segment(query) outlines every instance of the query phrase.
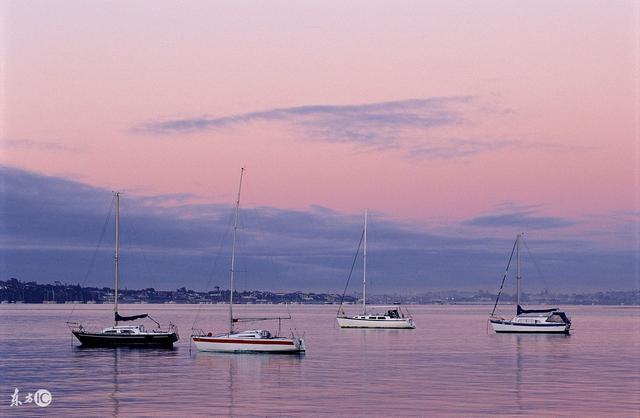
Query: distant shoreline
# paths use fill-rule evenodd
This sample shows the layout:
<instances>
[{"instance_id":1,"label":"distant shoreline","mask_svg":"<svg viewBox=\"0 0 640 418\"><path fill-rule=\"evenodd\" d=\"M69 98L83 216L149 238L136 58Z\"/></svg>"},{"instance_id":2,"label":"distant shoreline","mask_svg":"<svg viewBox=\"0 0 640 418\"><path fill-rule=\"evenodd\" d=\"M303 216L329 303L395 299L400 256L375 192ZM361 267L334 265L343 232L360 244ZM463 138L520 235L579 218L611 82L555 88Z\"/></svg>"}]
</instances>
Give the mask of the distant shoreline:
<instances>
[{"instance_id":1,"label":"distant shoreline","mask_svg":"<svg viewBox=\"0 0 640 418\"><path fill-rule=\"evenodd\" d=\"M107 303L92 303L76 302L54 303L30 302L21 302L23 301L12 302L0 301L0 306L11 306L34 305L57 306L82 305L94 306L92 305L100 305L111 306ZM459 303L449 303L445 304L437 303L419 303L401 304L404 306L465 306L492 307L494 303L483 303L461 302ZM577 307L595 306L617 308L640 309L640 302L636 304L602 304L594 303L590 304L576 303L562 303L562 307L574 306ZM300 305L301 306L338 306L340 303L331 303L327 304L315 303L299 303L301 302L285 303L245 303L242 305L257 306ZM148 303L144 304L136 303L121 303L120 306L139 305L146 305L163 306L170 305L189 306L220 305L220 306L229 305L226 303L205 304L193 303L178 303L174 304L164 303ZM500 304L501 307L515 307L515 303ZM360 303L351 303L346 306L360 306ZM533 302L532 305L546 305Z\"/></svg>"},{"instance_id":2,"label":"distant shoreline","mask_svg":"<svg viewBox=\"0 0 640 418\"><path fill-rule=\"evenodd\" d=\"M113 303L114 290L107 287L99 288L55 282L51 284L40 284L36 282L25 282L12 278L6 281L0 280L0 304L24 303L35 304L94 304ZM134 290L126 289L119 289L119 303L142 304L225 304L229 299L229 291L218 287L210 291L194 291L183 287L175 290L158 290L151 288ZM640 289L623 291L605 291L588 293L554 294L548 292L530 293L521 293L521 300L524 304L537 305L599 305L632 306L640 305ZM265 304L303 304L318 305L355 304L359 303L359 296L352 294L322 293L297 291L289 292L277 292L253 290L233 292L235 303L256 305ZM434 291L407 296L397 295L368 295L368 303L373 304L434 305L489 305L494 303L496 295L486 291L450 291ZM502 293L501 305L514 304L514 295Z\"/></svg>"}]
</instances>

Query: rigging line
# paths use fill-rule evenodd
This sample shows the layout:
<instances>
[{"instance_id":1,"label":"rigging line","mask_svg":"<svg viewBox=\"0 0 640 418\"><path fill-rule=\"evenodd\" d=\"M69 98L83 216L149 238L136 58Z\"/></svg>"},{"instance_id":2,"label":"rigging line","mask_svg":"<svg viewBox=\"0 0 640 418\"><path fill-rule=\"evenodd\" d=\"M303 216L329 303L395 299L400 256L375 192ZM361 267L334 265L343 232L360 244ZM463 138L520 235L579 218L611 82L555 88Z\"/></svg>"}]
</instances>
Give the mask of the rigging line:
<instances>
[{"instance_id":1,"label":"rigging line","mask_svg":"<svg viewBox=\"0 0 640 418\"><path fill-rule=\"evenodd\" d=\"M250 175L242 178L243 205L244 209L240 210L238 214L238 229L244 232L236 236L236 273L245 273L235 275L236 290L242 284L246 285L248 280L251 280L251 270L257 270L261 267L256 267L256 263L262 262L260 249L254 246L254 251L251 251L251 245L256 243L255 234L261 230L256 225L265 225L265 217L261 218L261 211L255 201ZM265 263L271 262L271 266L275 267L272 257L265 252L263 258L267 260ZM242 253L242 257L237 256Z\"/></svg>"},{"instance_id":2,"label":"rigging line","mask_svg":"<svg viewBox=\"0 0 640 418\"><path fill-rule=\"evenodd\" d=\"M364 237L364 231L363 229L354 259L348 277L341 299L341 301L337 314L339 314L342 308L344 302L344 298L348 287L349 282L353 272L359 253Z\"/></svg>"},{"instance_id":3,"label":"rigging line","mask_svg":"<svg viewBox=\"0 0 640 418\"><path fill-rule=\"evenodd\" d=\"M210 271L209 277L205 288L205 292L208 292L210 288L212 282L222 253L222 248L224 244L228 237L231 228L231 224L233 219L233 213L229 215L225 231L220 241L214 262ZM199 318L203 305L201 304L196 312L196 315L192 324L192 330L193 330Z\"/></svg>"},{"instance_id":4,"label":"rigging line","mask_svg":"<svg viewBox=\"0 0 640 418\"><path fill-rule=\"evenodd\" d=\"M89 267L82 282L82 287L84 287L92 270L96 260L98 252L104 238L110 217L114 207L115 197L116 196L112 197L110 207L104 222L98 243L95 248L92 257L90 261ZM67 318L66 322L69 322L76 308L76 304L73 304L72 309Z\"/></svg>"},{"instance_id":5,"label":"rigging line","mask_svg":"<svg viewBox=\"0 0 640 418\"><path fill-rule=\"evenodd\" d=\"M251 322L257 322L273 320L287 320L292 319L290 315L288 316L284 317L256 317L238 318L234 318L234 322L238 323Z\"/></svg>"},{"instance_id":6,"label":"rigging line","mask_svg":"<svg viewBox=\"0 0 640 418\"><path fill-rule=\"evenodd\" d=\"M236 290L242 282L246 285L248 281L252 279L253 272L260 269L260 263L264 263L262 269L270 268L274 277L284 276L292 270L287 264L287 256L279 253L277 249L269 247L263 248L255 245L256 241L255 236L261 232L268 231L268 223L278 216L270 213L269 208L257 206L251 180L248 176L243 178L242 189L244 205L244 209L239 211L238 220L238 229L244 231L243 235L238 233L236 244L237 248L235 273L242 273L235 276ZM243 257L238 257L239 252ZM260 225L267 230L261 229ZM280 259L285 260L280 263ZM289 305L287 302L287 310Z\"/></svg>"},{"instance_id":7,"label":"rigging line","mask_svg":"<svg viewBox=\"0 0 640 418\"><path fill-rule=\"evenodd\" d=\"M247 215L249 209L246 208L238 211L238 231L245 232L236 234L236 250L234 275L234 288L239 289L243 283L242 281L246 279L247 275L251 266L250 260L254 260L258 258L249 251L251 239L245 231L249 229L247 226L247 221L249 218ZM244 273L244 278L243 275L237 273ZM243 184L245 179L243 177Z\"/></svg>"},{"instance_id":8,"label":"rigging line","mask_svg":"<svg viewBox=\"0 0 640 418\"><path fill-rule=\"evenodd\" d=\"M131 253L135 252L140 254L142 256L144 269L148 275L147 279L151 279L153 276L149 266L151 265L146 255L146 253L141 246L137 248L132 243L138 238L142 239L142 235L140 235L133 225L133 223L123 222L121 217L120 223L123 228L124 232L129 232L131 239L129 243L131 246L129 252ZM123 242L126 246L127 242L127 235L128 234L123 234L124 239ZM122 278L119 278L119 282L122 283ZM121 211L123 205L121 199ZM126 212L126 205L125 210Z\"/></svg>"},{"instance_id":9,"label":"rigging line","mask_svg":"<svg viewBox=\"0 0 640 418\"><path fill-rule=\"evenodd\" d=\"M526 241L523 239L522 241L525 245L526 250L534 265L544 285L547 292L549 291L549 287L544 275L541 270L536 260L530 250Z\"/></svg>"},{"instance_id":10,"label":"rigging line","mask_svg":"<svg viewBox=\"0 0 640 418\"><path fill-rule=\"evenodd\" d=\"M403 305L403 307L406 311L410 318L414 318L413 317L406 305Z\"/></svg>"},{"instance_id":11,"label":"rigging line","mask_svg":"<svg viewBox=\"0 0 640 418\"><path fill-rule=\"evenodd\" d=\"M497 310L496 308L496 311L500 317L505 317L505 313L498 308Z\"/></svg>"},{"instance_id":12,"label":"rigging line","mask_svg":"<svg viewBox=\"0 0 640 418\"><path fill-rule=\"evenodd\" d=\"M496 300L492 311L491 316L493 316L496 310L503 288L508 272L516 247L518 241L518 237L514 243L505 271L504 275L503 276L502 281Z\"/></svg>"}]
</instances>

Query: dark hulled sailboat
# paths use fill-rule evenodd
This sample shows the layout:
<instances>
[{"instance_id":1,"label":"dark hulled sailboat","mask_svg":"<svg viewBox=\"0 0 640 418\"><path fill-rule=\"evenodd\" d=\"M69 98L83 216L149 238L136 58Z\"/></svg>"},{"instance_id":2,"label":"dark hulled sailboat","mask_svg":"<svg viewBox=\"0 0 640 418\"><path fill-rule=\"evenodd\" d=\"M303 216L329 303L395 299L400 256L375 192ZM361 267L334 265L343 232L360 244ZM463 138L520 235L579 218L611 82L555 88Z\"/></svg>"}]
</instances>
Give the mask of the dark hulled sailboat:
<instances>
[{"instance_id":1,"label":"dark hulled sailboat","mask_svg":"<svg viewBox=\"0 0 640 418\"><path fill-rule=\"evenodd\" d=\"M80 342L84 346L105 346L109 347L128 346L153 347L172 347L174 342L178 341L179 337L175 325L170 324L166 329L162 329L161 325L147 314L141 314L129 316L123 316L118 313L118 295L120 230L119 208L120 202L120 193L115 191L115 252L114 261L115 271L114 278L115 282L114 293L114 326L105 328L100 331L90 331L84 328L82 324L74 323L68 323L73 326L72 333ZM156 324L152 329L146 329L143 324L131 325L119 325L119 323L133 321L148 318Z\"/></svg>"},{"instance_id":2,"label":"dark hulled sailboat","mask_svg":"<svg viewBox=\"0 0 640 418\"><path fill-rule=\"evenodd\" d=\"M521 279L520 260L520 243L523 238L522 234L518 234L511 253L498 295L489 319L492 327L496 333L535 333L558 334L570 334L571 320L565 313L557 308L543 309L523 309L520 303L520 283ZM510 319L496 315L496 310L514 252L516 253L516 315Z\"/></svg>"}]
</instances>

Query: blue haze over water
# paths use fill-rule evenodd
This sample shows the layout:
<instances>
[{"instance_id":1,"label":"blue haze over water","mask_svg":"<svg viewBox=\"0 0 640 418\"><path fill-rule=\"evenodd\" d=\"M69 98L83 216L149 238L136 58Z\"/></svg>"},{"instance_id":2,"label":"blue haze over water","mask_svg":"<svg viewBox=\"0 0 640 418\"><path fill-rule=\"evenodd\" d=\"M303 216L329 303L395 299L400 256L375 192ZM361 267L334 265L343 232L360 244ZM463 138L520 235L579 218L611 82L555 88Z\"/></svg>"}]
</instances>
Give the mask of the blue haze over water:
<instances>
[{"instance_id":1,"label":"blue haze over water","mask_svg":"<svg viewBox=\"0 0 640 418\"><path fill-rule=\"evenodd\" d=\"M65 325L72 308L68 305L0 305L0 373L1 379L0 416L39 416L43 414L73 416L159 415L176 416L199 415L270 416L280 415L317 416L384 416L467 415L638 416L640 412L640 307L564 306L573 320L574 330L571 336L537 335L498 335L487 331L488 306L410 306L417 323L416 330L348 330L335 327L335 306L295 305L289 308L294 319L283 325L304 332L308 351L304 356L199 353L188 349L191 325L216 332L226 330L227 307L223 305L123 305L122 313L147 312L162 322L172 321L179 326L181 339L173 350L107 349L80 349ZM108 305L81 305L76 307L71 318L97 327L110 325L112 313ZM52 405L42 409L31 403L11 408L10 401L16 387L22 395L44 387L54 395ZM236 307L239 316L286 314L286 306L245 305ZM502 307L504 314L510 313L512 307ZM263 327L277 324L259 323Z\"/></svg>"}]
</instances>

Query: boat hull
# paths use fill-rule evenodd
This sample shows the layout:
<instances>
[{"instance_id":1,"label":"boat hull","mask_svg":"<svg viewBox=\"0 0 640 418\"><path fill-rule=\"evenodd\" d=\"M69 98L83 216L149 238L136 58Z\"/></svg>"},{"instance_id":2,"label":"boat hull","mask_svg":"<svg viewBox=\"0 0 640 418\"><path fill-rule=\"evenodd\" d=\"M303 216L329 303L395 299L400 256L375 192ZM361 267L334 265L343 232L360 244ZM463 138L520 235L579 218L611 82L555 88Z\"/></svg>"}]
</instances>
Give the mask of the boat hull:
<instances>
[{"instance_id":1,"label":"boat hull","mask_svg":"<svg viewBox=\"0 0 640 418\"><path fill-rule=\"evenodd\" d=\"M562 323L558 324L547 323L529 324L517 323L505 320L492 320L490 322L494 331L497 333L518 333L541 334L569 334L571 324L566 324Z\"/></svg>"},{"instance_id":2,"label":"boat hull","mask_svg":"<svg viewBox=\"0 0 640 418\"><path fill-rule=\"evenodd\" d=\"M338 323L341 328L362 328L385 329L415 329L415 324L413 320L409 318L397 318L381 320L364 319L347 317L338 317L337 319Z\"/></svg>"},{"instance_id":3,"label":"boat hull","mask_svg":"<svg viewBox=\"0 0 640 418\"><path fill-rule=\"evenodd\" d=\"M101 347L133 346L140 347L172 347L174 342L178 341L178 335L175 333L151 333L128 335L109 335L101 333L92 333L80 331L73 331L73 335L79 340L82 346Z\"/></svg>"},{"instance_id":4,"label":"boat hull","mask_svg":"<svg viewBox=\"0 0 640 418\"><path fill-rule=\"evenodd\" d=\"M270 338L266 339L254 338L238 338L199 336L193 336L192 340L199 351L220 352L245 353L269 353L292 354L301 353L305 352L304 341L301 339L295 340L287 338Z\"/></svg>"}]
</instances>

